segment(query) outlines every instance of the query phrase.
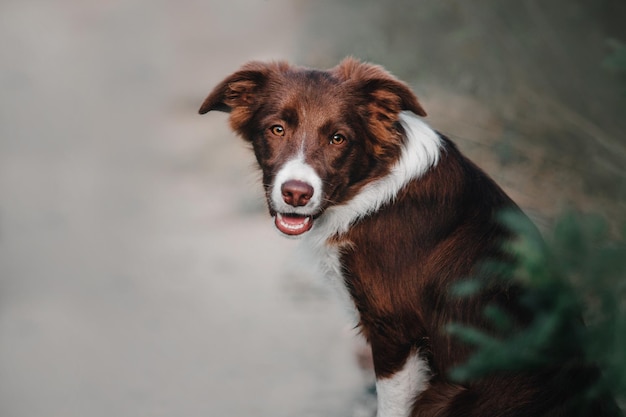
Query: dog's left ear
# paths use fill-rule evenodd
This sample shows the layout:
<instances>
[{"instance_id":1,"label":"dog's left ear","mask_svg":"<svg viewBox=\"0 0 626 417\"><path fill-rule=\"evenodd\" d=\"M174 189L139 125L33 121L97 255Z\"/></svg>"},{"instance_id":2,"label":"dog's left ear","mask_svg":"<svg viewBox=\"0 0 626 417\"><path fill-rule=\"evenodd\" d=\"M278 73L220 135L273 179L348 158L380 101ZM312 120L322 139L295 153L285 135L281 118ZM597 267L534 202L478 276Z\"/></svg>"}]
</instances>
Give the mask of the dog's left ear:
<instances>
[{"instance_id":1,"label":"dog's left ear","mask_svg":"<svg viewBox=\"0 0 626 417\"><path fill-rule=\"evenodd\" d=\"M354 96L357 103L356 109L368 123L368 130L371 134L371 140L366 143L370 151L378 157L393 156L399 147L398 123L401 111L410 111L419 116L427 116L425 112L415 95L408 86L379 66L361 62L352 58L347 58L330 71L334 76L343 81Z\"/></svg>"},{"instance_id":2,"label":"dog's left ear","mask_svg":"<svg viewBox=\"0 0 626 417\"><path fill-rule=\"evenodd\" d=\"M397 116L400 111L410 111L415 114L423 117L427 115L416 96L406 84L396 78L386 70L380 66L362 62L350 57L345 59L336 67L330 71L341 80L353 83L356 92L365 96L366 101L376 107L374 113L384 113L389 117Z\"/></svg>"}]
</instances>

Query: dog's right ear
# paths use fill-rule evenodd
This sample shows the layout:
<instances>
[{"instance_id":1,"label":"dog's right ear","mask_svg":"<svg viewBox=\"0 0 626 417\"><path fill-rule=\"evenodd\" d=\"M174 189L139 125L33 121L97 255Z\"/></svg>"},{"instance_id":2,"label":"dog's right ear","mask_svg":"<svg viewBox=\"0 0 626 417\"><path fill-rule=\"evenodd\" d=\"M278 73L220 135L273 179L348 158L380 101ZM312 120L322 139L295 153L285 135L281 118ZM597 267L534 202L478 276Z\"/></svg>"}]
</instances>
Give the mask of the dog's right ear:
<instances>
[{"instance_id":1,"label":"dog's right ear","mask_svg":"<svg viewBox=\"0 0 626 417\"><path fill-rule=\"evenodd\" d=\"M285 63L265 63L253 61L246 64L239 70L226 78L214 88L204 101L199 110L200 115L215 110L230 113L230 123L232 128L239 133L257 109L261 101L259 96L273 73L287 70L289 66Z\"/></svg>"},{"instance_id":2,"label":"dog's right ear","mask_svg":"<svg viewBox=\"0 0 626 417\"><path fill-rule=\"evenodd\" d=\"M225 79L214 88L204 101L199 110L201 115L213 110L221 111L230 113L235 108L243 106L248 107L254 104L254 95L259 89L263 87L267 79L267 74L268 70L266 64L252 62L245 65L238 71L234 73Z\"/></svg>"}]
</instances>

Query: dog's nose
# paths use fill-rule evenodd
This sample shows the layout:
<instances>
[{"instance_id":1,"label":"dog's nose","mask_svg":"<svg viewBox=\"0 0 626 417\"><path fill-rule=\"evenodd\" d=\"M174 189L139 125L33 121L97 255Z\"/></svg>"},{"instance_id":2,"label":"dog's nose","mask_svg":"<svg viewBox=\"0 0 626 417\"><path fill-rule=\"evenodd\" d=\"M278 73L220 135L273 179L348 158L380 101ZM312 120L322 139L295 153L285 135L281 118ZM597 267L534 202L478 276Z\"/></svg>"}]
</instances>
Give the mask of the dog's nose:
<instances>
[{"instance_id":1,"label":"dog's nose","mask_svg":"<svg viewBox=\"0 0 626 417\"><path fill-rule=\"evenodd\" d=\"M303 206L309 202L313 195L314 191L313 187L305 182L297 180L288 180L281 187L281 191L284 202L294 207Z\"/></svg>"}]
</instances>

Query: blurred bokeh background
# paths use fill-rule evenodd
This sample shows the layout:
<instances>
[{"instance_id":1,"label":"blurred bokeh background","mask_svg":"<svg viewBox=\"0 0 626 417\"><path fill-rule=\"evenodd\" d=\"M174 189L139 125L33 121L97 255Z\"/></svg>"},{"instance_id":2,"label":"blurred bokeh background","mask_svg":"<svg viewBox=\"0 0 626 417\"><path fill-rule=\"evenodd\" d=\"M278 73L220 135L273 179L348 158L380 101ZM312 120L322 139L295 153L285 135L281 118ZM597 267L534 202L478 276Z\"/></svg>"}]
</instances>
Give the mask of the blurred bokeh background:
<instances>
[{"instance_id":1,"label":"blurred bokeh background","mask_svg":"<svg viewBox=\"0 0 626 417\"><path fill-rule=\"evenodd\" d=\"M4 417L65 416L366 416L371 412L364 397L371 377L356 366L354 332L327 289L298 262L294 242L278 237L266 215L252 157L245 145L228 131L226 114L196 115L197 108L214 84L250 59L286 59L306 66L331 67L347 54L380 63L413 86L429 115L427 121L449 136L503 186L542 227L567 205L601 212L617 223L625 218L626 178L626 4L623 0L485 1L478 4L460 0L331 1L243 0L216 1L113 0L105 2L80 2L76 0L1 0L0 5L0 359L0 415Z\"/></svg>"}]
</instances>

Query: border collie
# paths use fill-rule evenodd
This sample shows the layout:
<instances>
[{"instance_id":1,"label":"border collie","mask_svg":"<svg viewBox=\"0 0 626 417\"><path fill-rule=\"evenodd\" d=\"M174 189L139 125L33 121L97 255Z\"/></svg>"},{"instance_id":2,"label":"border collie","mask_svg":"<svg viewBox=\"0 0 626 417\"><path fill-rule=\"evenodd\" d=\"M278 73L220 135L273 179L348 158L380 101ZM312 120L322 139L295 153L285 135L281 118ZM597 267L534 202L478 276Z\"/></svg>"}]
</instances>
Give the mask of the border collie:
<instances>
[{"instance_id":1,"label":"border collie","mask_svg":"<svg viewBox=\"0 0 626 417\"><path fill-rule=\"evenodd\" d=\"M268 208L277 229L286 236L299 236L328 277L340 284L355 307L359 328L371 346L376 380L379 417L435 416L559 416L571 390L557 372L490 376L468 384L456 384L447 378L449 369L466 361L472 349L444 331L447 324L455 322L488 329L482 310L487 303L496 303L514 311L516 292L502 283L493 285L487 293L465 299L452 296L449 289L458 279L474 275L482 259L503 257L501 242L508 234L494 216L498 211L517 206L484 172L462 155L451 141L428 126L421 118L427 114L410 88L381 67L349 58L327 71L295 67L283 62L250 62L218 84L201 105L200 114L215 110L229 112L230 127L251 145L261 170Z\"/></svg>"}]
</instances>

